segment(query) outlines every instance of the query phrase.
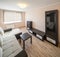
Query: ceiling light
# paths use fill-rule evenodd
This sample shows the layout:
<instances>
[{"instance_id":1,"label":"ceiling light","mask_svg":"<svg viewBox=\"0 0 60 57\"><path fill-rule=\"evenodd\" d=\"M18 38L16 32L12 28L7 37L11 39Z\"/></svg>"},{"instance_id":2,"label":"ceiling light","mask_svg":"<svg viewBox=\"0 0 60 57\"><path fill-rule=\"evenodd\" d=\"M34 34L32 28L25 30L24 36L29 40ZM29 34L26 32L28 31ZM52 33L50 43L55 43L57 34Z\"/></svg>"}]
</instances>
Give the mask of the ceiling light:
<instances>
[{"instance_id":1,"label":"ceiling light","mask_svg":"<svg viewBox=\"0 0 60 57\"><path fill-rule=\"evenodd\" d=\"M17 5L21 8L26 8L28 5L24 3L18 3Z\"/></svg>"}]
</instances>

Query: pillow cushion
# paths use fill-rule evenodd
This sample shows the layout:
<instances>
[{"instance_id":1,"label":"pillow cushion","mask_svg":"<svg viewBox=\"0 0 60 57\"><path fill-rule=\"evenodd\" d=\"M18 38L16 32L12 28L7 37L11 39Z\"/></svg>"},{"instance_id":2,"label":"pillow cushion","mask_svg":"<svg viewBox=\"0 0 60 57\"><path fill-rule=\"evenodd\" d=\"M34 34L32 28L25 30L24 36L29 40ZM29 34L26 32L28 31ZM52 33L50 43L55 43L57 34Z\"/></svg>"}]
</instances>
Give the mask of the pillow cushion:
<instances>
[{"instance_id":1,"label":"pillow cushion","mask_svg":"<svg viewBox=\"0 0 60 57\"><path fill-rule=\"evenodd\" d=\"M12 30L12 28L8 28L10 29L5 29L4 32L8 32Z\"/></svg>"},{"instance_id":2,"label":"pillow cushion","mask_svg":"<svg viewBox=\"0 0 60 57\"><path fill-rule=\"evenodd\" d=\"M4 31L0 26L0 35L4 35Z\"/></svg>"}]
</instances>

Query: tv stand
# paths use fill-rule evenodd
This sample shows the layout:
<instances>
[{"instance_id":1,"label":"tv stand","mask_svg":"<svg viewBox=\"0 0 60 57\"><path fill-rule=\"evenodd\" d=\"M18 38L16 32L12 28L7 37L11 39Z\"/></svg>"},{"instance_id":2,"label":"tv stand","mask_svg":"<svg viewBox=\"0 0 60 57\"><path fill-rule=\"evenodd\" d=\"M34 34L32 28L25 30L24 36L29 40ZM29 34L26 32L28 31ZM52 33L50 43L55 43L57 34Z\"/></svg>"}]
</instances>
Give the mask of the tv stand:
<instances>
[{"instance_id":1,"label":"tv stand","mask_svg":"<svg viewBox=\"0 0 60 57\"><path fill-rule=\"evenodd\" d=\"M29 31L29 32L38 38L43 41L45 38L45 33L37 29L33 28L27 30Z\"/></svg>"}]
</instances>

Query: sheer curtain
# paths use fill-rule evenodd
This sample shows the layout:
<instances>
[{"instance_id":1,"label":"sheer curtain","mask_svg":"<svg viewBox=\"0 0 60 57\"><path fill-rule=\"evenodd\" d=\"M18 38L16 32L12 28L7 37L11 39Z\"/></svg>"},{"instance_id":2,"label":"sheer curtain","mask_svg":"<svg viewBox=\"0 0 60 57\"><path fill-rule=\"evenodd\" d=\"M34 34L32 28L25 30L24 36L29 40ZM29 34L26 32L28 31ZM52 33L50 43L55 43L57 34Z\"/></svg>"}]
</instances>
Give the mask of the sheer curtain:
<instances>
[{"instance_id":1,"label":"sheer curtain","mask_svg":"<svg viewBox=\"0 0 60 57\"><path fill-rule=\"evenodd\" d=\"M14 23L19 22L23 21L22 20L22 17L21 12L9 11L4 11L4 24Z\"/></svg>"}]
</instances>

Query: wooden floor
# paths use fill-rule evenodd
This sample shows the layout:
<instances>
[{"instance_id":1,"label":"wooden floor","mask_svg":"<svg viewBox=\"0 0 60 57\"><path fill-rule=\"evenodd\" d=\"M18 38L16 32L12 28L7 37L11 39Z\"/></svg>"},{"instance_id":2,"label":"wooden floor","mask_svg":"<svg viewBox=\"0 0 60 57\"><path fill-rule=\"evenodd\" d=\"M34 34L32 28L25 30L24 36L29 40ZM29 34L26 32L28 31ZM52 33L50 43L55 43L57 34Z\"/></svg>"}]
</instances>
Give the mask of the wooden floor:
<instances>
[{"instance_id":1,"label":"wooden floor","mask_svg":"<svg viewBox=\"0 0 60 57\"><path fill-rule=\"evenodd\" d=\"M60 48L55 46L50 43L46 41L44 41L44 42L40 40L34 36L32 34L32 46L30 43L30 39L26 41L26 43L25 48L27 49L25 49L28 55L28 57L60 57ZM23 33L27 31L26 28L21 28L21 29ZM22 44L21 45L22 47Z\"/></svg>"}]
</instances>

